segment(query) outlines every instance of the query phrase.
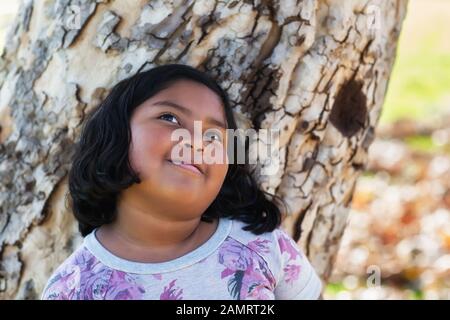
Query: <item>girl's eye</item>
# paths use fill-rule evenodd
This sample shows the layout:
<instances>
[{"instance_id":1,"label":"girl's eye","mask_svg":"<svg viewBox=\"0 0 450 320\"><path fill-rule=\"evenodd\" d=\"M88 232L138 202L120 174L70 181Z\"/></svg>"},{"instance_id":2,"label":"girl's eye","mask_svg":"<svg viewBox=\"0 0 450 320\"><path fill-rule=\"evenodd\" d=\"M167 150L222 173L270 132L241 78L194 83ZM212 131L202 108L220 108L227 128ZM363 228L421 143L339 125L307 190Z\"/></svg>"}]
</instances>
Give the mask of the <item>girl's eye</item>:
<instances>
[{"instance_id":1,"label":"girl's eye","mask_svg":"<svg viewBox=\"0 0 450 320\"><path fill-rule=\"evenodd\" d=\"M222 137L220 133L217 133L213 131L207 133L208 141L216 140L217 141L222 142Z\"/></svg>"},{"instance_id":2,"label":"girl's eye","mask_svg":"<svg viewBox=\"0 0 450 320\"><path fill-rule=\"evenodd\" d=\"M177 119L177 117L170 113L165 113L161 115L157 118L159 119L165 116L168 116L168 118L172 118L176 119L176 123L180 124L179 123ZM168 122L174 122L172 121L168 120L170 121Z\"/></svg>"}]
</instances>

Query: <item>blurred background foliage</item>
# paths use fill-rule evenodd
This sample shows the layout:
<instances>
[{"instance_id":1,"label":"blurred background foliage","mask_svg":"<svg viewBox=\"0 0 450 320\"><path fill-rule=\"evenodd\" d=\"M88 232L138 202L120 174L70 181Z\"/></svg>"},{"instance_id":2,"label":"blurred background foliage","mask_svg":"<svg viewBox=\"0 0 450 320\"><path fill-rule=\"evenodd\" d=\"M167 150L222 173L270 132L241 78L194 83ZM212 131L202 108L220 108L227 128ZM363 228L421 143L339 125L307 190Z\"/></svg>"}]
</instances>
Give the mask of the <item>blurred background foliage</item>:
<instances>
[{"instance_id":1,"label":"blurred background foliage","mask_svg":"<svg viewBox=\"0 0 450 320\"><path fill-rule=\"evenodd\" d=\"M330 299L450 299L450 0L410 0L406 19L403 26L396 59L377 132L377 137L369 150L369 162L365 171L358 181L349 217L348 226L343 237L330 283L325 288L324 297ZM3 49L7 28L15 16L19 1L9 0L0 0L0 54Z\"/></svg>"},{"instance_id":2,"label":"blurred background foliage","mask_svg":"<svg viewBox=\"0 0 450 320\"><path fill-rule=\"evenodd\" d=\"M330 283L326 287L324 297L330 299L450 299L450 0L410 0L399 43L396 60L392 73L375 140L369 149L369 160L366 170L358 181L353 200L347 228L342 239Z\"/></svg>"}]
</instances>

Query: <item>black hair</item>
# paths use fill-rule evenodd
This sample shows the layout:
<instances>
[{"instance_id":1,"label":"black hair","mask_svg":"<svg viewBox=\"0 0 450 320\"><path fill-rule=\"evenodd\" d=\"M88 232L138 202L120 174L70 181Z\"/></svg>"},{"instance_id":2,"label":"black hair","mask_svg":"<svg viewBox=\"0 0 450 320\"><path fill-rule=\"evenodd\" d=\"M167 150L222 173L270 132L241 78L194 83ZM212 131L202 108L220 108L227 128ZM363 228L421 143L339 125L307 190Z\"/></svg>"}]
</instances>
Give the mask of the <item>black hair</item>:
<instances>
[{"instance_id":1,"label":"black hair","mask_svg":"<svg viewBox=\"0 0 450 320\"><path fill-rule=\"evenodd\" d=\"M206 86L216 93L222 100L229 129L238 129L235 121L227 94L207 73L186 65L178 64L166 64L136 74L117 83L102 102L87 115L82 127L79 139L76 144L69 173L69 182L70 208L79 224L79 230L84 237L97 227L113 222L116 216L116 205L119 193L135 183L141 182L138 176L129 163L129 148L131 137L130 119L134 109L139 105L176 81L184 79L195 81ZM241 164L231 161L223 184L216 198L202 215L201 220L210 222L217 217L226 217L239 220L247 224L243 229L258 234L272 231L281 224L281 212L273 200L278 200L283 204L283 200L260 189L251 174L247 163Z\"/></svg>"}]
</instances>

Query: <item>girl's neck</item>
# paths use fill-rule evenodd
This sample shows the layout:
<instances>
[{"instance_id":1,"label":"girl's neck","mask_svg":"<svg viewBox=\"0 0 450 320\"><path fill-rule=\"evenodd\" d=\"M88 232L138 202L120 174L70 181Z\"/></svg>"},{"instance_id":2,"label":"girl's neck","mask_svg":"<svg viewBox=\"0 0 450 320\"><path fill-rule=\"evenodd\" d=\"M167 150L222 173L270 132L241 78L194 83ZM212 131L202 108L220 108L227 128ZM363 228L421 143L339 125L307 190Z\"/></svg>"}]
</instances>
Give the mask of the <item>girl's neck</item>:
<instances>
[{"instance_id":1,"label":"girl's neck","mask_svg":"<svg viewBox=\"0 0 450 320\"><path fill-rule=\"evenodd\" d=\"M211 223L201 221L199 217L188 220L181 220L159 215L154 212L144 212L134 207L127 207L128 211L123 211L123 206L118 206L118 213L117 218L113 223L100 227L96 234L98 239L109 251L125 259L134 261L154 263L171 260L187 253L198 247L209 239L217 228L218 220Z\"/></svg>"}]
</instances>

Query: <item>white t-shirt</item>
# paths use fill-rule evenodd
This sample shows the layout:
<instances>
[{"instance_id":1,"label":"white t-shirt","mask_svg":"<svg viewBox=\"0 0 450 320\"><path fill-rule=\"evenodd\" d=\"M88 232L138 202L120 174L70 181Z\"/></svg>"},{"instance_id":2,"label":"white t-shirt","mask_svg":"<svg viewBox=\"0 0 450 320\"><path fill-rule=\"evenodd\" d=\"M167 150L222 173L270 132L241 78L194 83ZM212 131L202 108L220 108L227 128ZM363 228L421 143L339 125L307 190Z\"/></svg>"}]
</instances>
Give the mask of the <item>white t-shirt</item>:
<instances>
[{"instance_id":1,"label":"white t-shirt","mask_svg":"<svg viewBox=\"0 0 450 320\"><path fill-rule=\"evenodd\" d=\"M186 299L197 300L207 299L212 300L272 300L317 299L321 293L322 283L306 257L291 237L281 228L259 235L243 230L245 223L227 218L221 218L216 231L206 242L192 251L178 258L163 263L143 263L126 260L115 255L102 246L95 235L96 229L84 238L82 245L78 248L57 268L49 279L40 299L101 299L116 300L120 299L151 300L167 299L178 300Z\"/></svg>"}]
</instances>

